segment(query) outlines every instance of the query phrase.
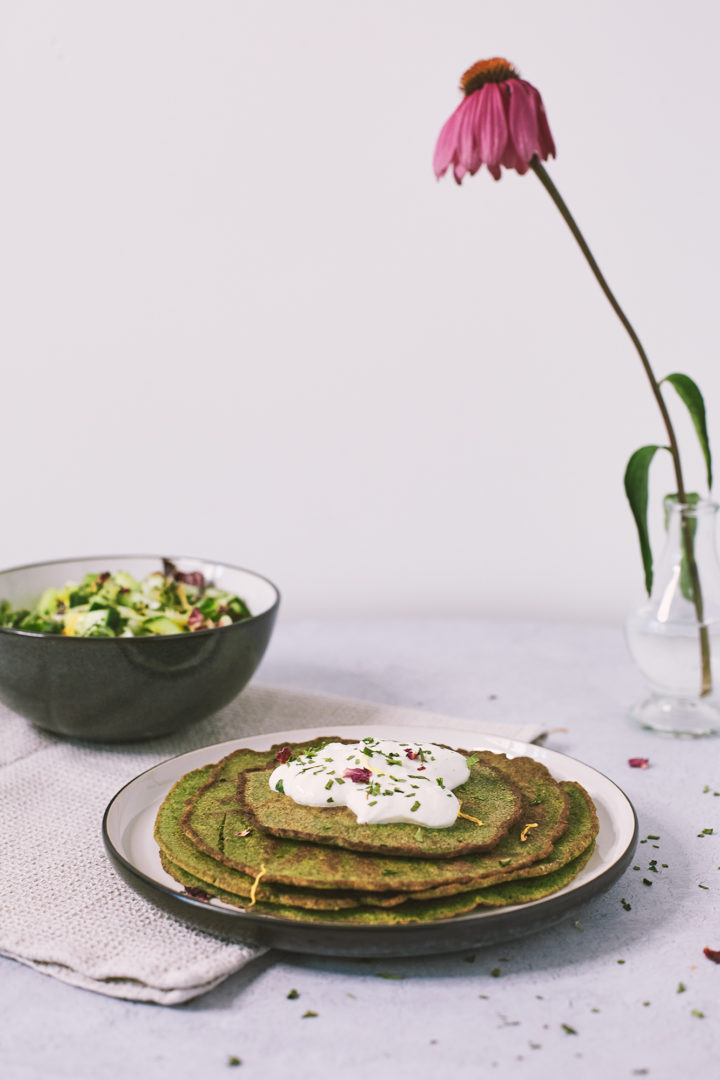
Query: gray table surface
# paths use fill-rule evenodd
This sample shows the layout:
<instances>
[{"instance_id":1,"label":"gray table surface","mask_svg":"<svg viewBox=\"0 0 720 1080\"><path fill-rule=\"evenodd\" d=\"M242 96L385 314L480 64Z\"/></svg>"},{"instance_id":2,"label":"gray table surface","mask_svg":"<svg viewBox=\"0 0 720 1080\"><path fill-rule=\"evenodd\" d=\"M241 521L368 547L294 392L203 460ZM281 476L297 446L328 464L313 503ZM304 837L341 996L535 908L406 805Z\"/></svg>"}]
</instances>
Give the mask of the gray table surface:
<instances>
[{"instance_id":1,"label":"gray table surface","mask_svg":"<svg viewBox=\"0 0 720 1080\"><path fill-rule=\"evenodd\" d=\"M205 995L177 1008L131 1003L77 989L0 958L0 1074L8 1080L42 1076L84 1078L291 1077L295 1080L318 1077L604 1077L716 1075L720 1008L720 967L703 956L703 947L720 948L720 796L719 741L677 741L642 733L625 718L626 709L645 689L627 657L620 628L461 620L307 621L280 623L257 681L419 708L460 717L496 718L500 734L503 722L536 719L568 732L553 734L546 745L589 763L621 785L636 806L642 839L635 865L610 890L549 931L495 947L429 958L372 962L269 953ZM629 768L629 757L649 757L648 770Z\"/></svg>"}]
</instances>

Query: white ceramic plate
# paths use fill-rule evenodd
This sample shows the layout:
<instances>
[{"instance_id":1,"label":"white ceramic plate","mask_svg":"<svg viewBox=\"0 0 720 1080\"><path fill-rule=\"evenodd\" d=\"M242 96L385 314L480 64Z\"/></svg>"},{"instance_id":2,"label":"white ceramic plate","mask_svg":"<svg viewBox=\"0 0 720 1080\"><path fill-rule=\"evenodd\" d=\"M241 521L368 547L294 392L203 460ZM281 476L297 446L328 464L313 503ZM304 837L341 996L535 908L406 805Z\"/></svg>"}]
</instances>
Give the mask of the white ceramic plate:
<instances>
[{"instance_id":1,"label":"white ceramic plate","mask_svg":"<svg viewBox=\"0 0 720 1080\"><path fill-rule=\"evenodd\" d=\"M598 811L599 831L594 854L578 876L566 888L532 903L497 909L481 909L447 920L401 926L343 926L295 921L243 911L216 900L206 903L187 896L180 885L163 870L152 832L158 808L174 783L189 771L218 760L241 746L262 751L277 743L286 744L332 735L358 739L366 736L402 740L411 736L408 727L363 725L292 730L238 739L193 751L164 762L139 775L116 794L107 807L103 822L103 835L109 855L127 881L154 902L205 929L251 943L270 945L301 952L364 956L429 954L498 942L549 926L592 896L607 889L630 864L637 841L637 819L630 800L612 781L586 764L552 750L499 737L484 736L475 741L466 730L412 728L413 741L439 742L468 750L487 749L513 757L527 755L544 764L557 780L575 780L588 791Z\"/></svg>"}]
</instances>

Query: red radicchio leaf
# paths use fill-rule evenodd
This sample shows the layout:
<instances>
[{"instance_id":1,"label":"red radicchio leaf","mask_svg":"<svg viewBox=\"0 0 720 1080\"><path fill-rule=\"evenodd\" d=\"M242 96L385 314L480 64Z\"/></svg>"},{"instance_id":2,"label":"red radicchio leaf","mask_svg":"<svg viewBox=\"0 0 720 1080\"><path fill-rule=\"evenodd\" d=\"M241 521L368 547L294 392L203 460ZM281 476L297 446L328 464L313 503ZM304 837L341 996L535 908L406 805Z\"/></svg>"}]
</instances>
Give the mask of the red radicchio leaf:
<instances>
[{"instance_id":1,"label":"red radicchio leaf","mask_svg":"<svg viewBox=\"0 0 720 1080\"><path fill-rule=\"evenodd\" d=\"M417 767L417 771L422 771L426 770L426 766L425 765L421 765Z\"/></svg>"},{"instance_id":2,"label":"red radicchio leaf","mask_svg":"<svg viewBox=\"0 0 720 1080\"><path fill-rule=\"evenodd\" d=\"M406 756L411 760L415 760L418 756L418 752L414 751L407 747L405 750Z\"/></svg>"},{"instance_id":3,"label":"red radicchio leaf","mask_svg":"<svg viewBox=\"0 0 720 1080\"><path fill-rule=\"evenodd\" d=\"M285 763L290 759L292 751L289 746L285 746L278 751L275 756L275 761L281 764Z\"/></svg>"},{"instance_id":4,"label":"red radicchio leaf","mask_svg":"<svg viewBox=\"0 0 720 1080\"><path fill-rule=\"evenodd\" d=\"M720 964L720 950L713 950L706 946L703 950L704 955L709 959L716 963Z\"/></svg>"},{"instance_id":5,"label":"red radicchio leaf","mask_svg":"<svg viewBox=\"0 0 720 1080\"><path fill-rule=\"evenodd\" d=\"M205 582L204 575L200 571L190 572L184 572L176 570L174 575L175 581L200 588L204 588Z\"/></svg>"},{"instance_id":6,"label":"red radicchio leaf","mask_svg":"<svg viewBox=\"0 0 720 1080\"><path fill-rule=\"evenodd\" d=\"M356 783L366 783L370 781L371 777L371 773L369 769L365 768L355 768L351 769L347 769L343 774L343 778L349 779Z\"/></svg>"},{"instance_id":7,"label":"red radicchio leaf","mask_svg":"<svg viewBox=\"0 0 720 1080\"><path fill-rule=\"evenodd\" d=\"M637 768L645 769L649 767L649 760L650 759L646 758L637 757L628 759L628 763L630 767Z\"/></svg>"},{"instance_id":8,"label":"red radicchio leaf","mask_svg":"<svg viewBox=\"0 0 720 1080\"><path fill-rule=\"evenodd\" d=\"M187 625L189 630L196 630L201 628L206 620L197 607L194 607L188 616Z\"/></svg>"}]
</instances>

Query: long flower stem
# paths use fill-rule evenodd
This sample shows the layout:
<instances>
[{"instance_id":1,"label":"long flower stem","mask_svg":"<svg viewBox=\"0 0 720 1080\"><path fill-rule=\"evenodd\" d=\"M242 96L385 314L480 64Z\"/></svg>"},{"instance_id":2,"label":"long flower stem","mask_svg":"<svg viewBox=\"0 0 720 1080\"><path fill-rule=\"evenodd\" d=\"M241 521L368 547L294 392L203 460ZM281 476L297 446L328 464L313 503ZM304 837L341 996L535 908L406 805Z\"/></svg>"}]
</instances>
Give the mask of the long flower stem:
<instances>
[{"instance_id":1,"label":"long flower stem","mask_svg":"<svg viewBox=\"0 0 720 1080\"><path fill-rule=\"evenodd\" d=\"M639 338L609 286L567 205L539 159L535 156L529 164L552 199L572 233L602 290L631 340L637 351L659 408L667 433L676 480L678 500L681 507L688 505L682 472L678 445L670 416L659 385L653 371L648 357ZM692 589L692 595L699 627L701 662L701 697L712 692L712 679L708 628L704 624L704 608L690 520L681 510L683 542Z\"/></svg>"}]
</instances>

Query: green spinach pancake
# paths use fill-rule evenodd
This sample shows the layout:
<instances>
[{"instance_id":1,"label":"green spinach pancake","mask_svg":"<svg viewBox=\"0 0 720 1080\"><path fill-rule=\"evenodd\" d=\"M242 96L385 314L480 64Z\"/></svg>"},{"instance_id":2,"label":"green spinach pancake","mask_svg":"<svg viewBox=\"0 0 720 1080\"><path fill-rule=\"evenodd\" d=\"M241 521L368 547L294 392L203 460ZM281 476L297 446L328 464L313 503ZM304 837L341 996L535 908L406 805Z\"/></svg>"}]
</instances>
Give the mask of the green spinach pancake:
<instances>
[{"instance_id":1,"label":"green spinach pancake","mask_svg":"<svg viewBox=\"0 0 720 1080\"><path fill-rule=\"evenodd\" d=\"M528 757L511 758L485 750L470 755L470 779L454 791L467 817L444 829L399 824L358 825L349 809L300 806L286 795L271 790L268 782L281 746L261 752L243 749L183 776L167 795L156 817L155 836L164 869L193 895L218 899L237 907L284 918L347 924L398 925L452 917L479 908L531 902L558 890L573 879L591 855L599 826L592 800L578 783L555 781L545 766ZM319 745L317 741L293 746L294 755ZM299 836L279 835L273 830L291 831Z\"/></svg>"}]
</instances>

